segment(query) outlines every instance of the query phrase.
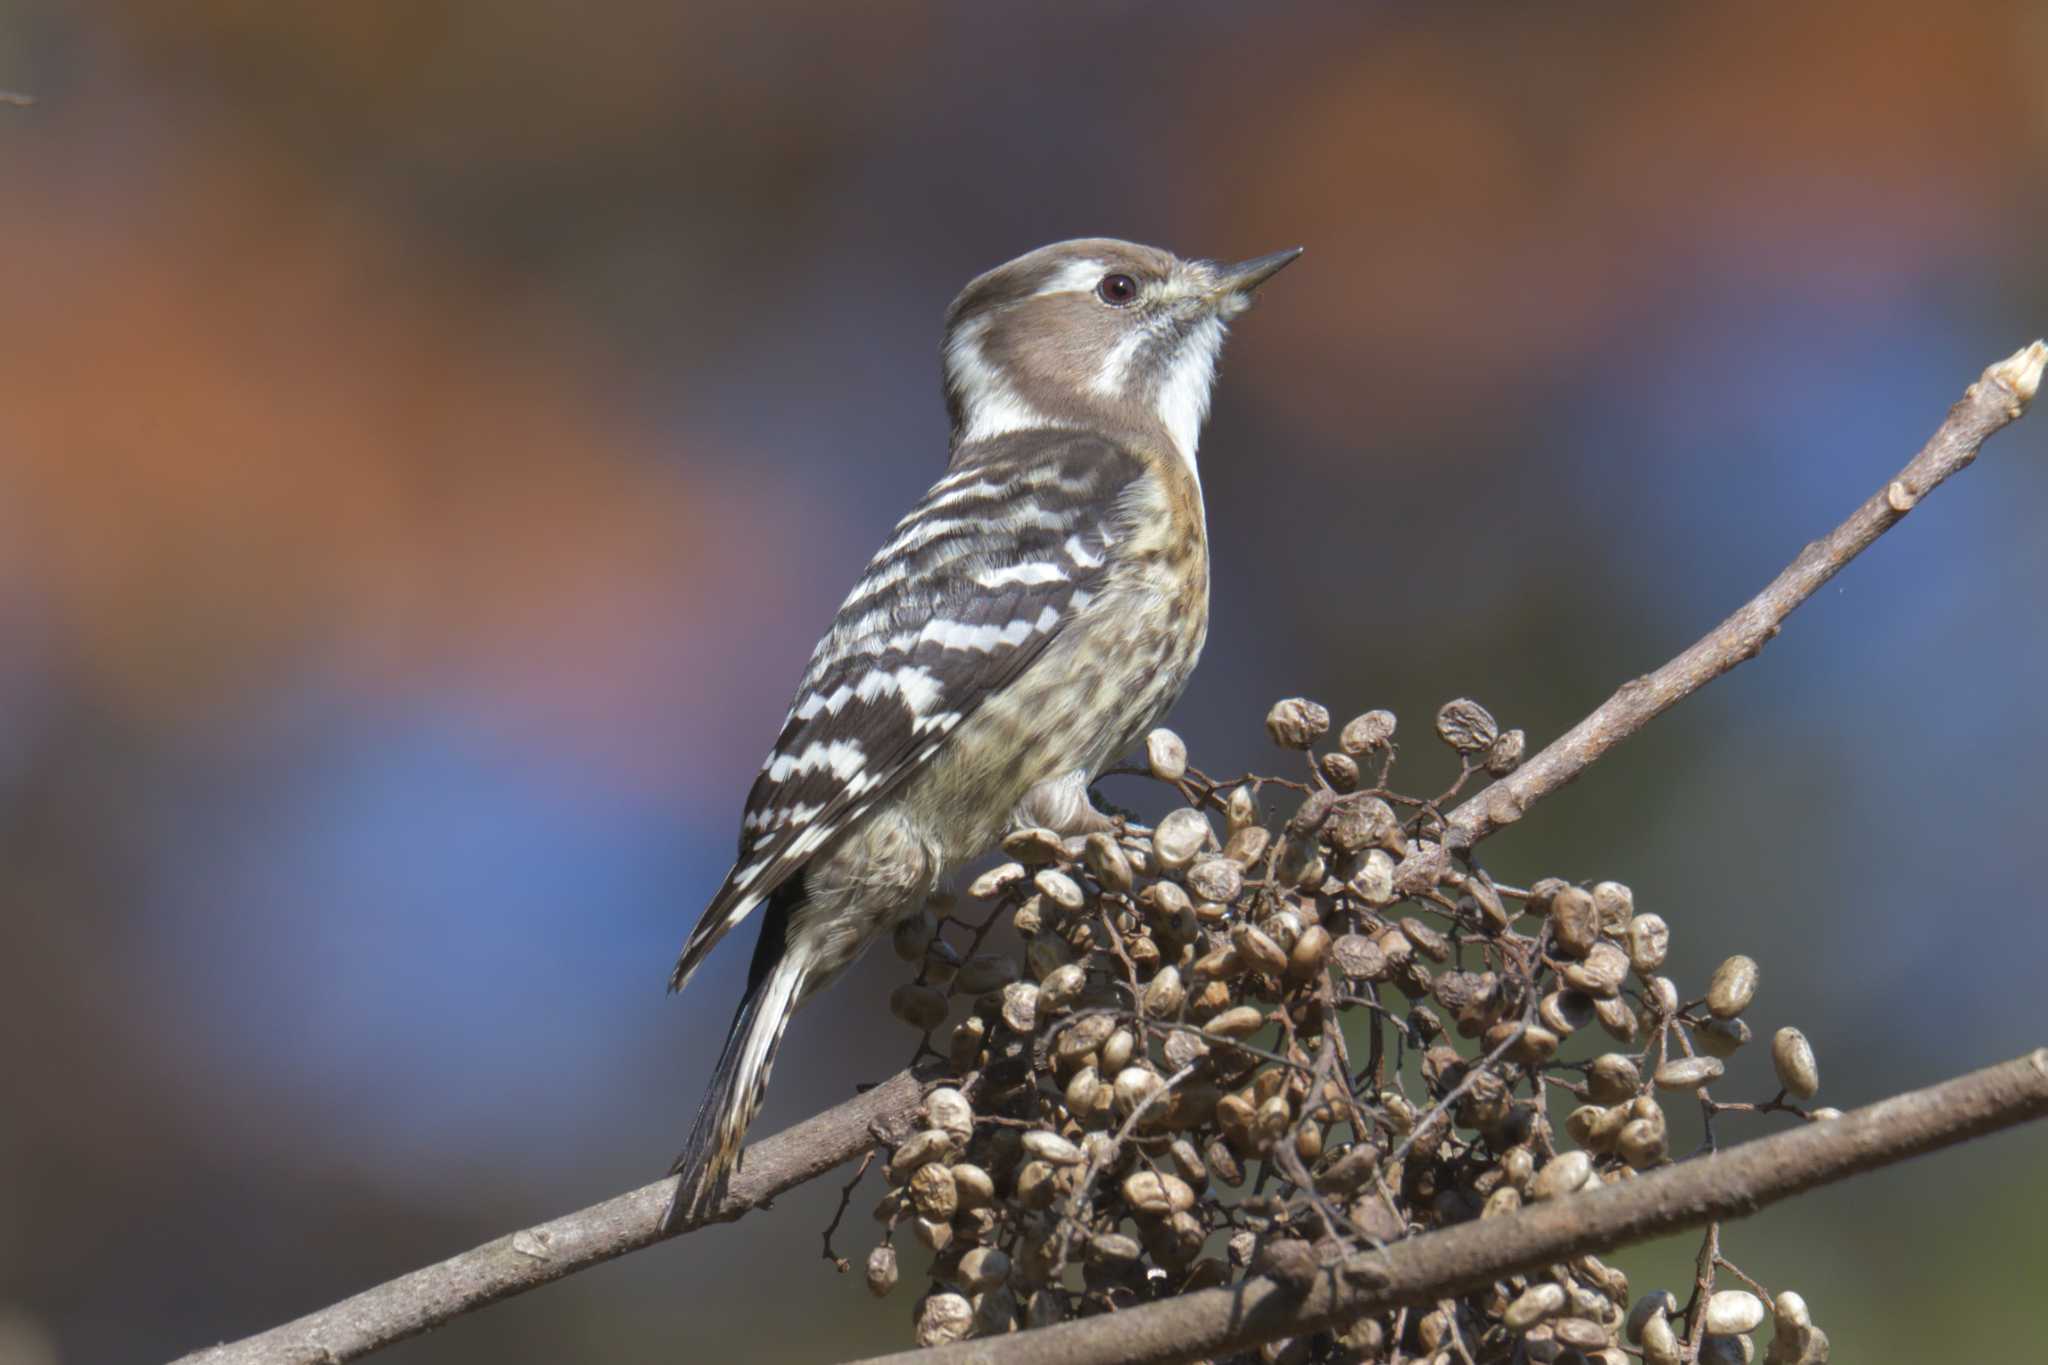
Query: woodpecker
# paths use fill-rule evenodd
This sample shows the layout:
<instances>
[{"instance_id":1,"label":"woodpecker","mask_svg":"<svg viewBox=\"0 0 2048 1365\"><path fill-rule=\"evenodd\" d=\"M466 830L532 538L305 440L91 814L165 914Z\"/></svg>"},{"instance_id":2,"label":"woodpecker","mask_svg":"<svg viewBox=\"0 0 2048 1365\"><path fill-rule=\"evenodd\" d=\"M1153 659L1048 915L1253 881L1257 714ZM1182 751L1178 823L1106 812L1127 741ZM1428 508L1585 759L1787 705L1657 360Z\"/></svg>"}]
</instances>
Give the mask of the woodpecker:
<instances>
[{"instance_id":1,"label":"woodpecker","mask_svg":"<svg viewBox=\"0 0 2048 1365\"><path fill-rule=\"evenodd\" d=\"M784 724L746 800L735 864L685 943L668 985L678 992L725 934L757 910L762 920L742 1000L687 1142L671 1170L680 1176L664 1226L710 1217L723 1199L791 1014L897 923L920 910L946 874L986 852L1013 826L1042 826L1073 834L1110 826L1088 799L1089 783L1155 725L1181 694L1207 637L1209 563L1196 449L1227 327L1261 285L1300 254L1299 247L1224 266L1109 238L1047 245L973 279L947 310L941 363L952 434L949 468L878 550L813 653Z\"/></svg>"}]
</instances>

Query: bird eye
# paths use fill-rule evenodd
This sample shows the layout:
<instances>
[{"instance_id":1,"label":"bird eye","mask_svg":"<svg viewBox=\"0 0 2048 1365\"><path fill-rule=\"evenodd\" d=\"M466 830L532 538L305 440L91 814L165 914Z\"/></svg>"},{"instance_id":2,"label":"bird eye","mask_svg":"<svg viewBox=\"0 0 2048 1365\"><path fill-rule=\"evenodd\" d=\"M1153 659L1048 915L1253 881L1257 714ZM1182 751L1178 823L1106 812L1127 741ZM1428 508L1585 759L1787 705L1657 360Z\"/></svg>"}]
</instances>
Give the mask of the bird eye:
<instances>
[{"instance_id":1,"label":"bird eye","mask_svg":"<svg viewBox=\"0 0 2048 1365\"><path fill-rule=\"evenodd\" d=\"M1096 287L1096 293L1104 303L1114 307L1123 307L1134 301L1138 294L1138 285L1131 276L1121 273L1113 273L1103 277Z\"/></svg>"}]
</instances>

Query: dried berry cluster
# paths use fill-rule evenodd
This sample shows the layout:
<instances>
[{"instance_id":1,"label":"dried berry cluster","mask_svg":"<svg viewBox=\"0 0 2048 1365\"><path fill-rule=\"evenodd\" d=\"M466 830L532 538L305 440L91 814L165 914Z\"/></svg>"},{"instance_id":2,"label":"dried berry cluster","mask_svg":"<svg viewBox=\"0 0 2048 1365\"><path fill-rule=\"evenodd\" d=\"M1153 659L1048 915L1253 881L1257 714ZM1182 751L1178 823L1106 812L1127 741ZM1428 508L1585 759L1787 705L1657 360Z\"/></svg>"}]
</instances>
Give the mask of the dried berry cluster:
<instances>
[{"instance_id":1,"label":"dried berry cluster","mask_svg":"<svg viewBox=\"0 0 2048 1365\"><path fill-rule=\"evenodd\" d=\"M1181 740L1163 729L1148 738L1148 771L1187 799L1156 824L1066 839L1043 829L1012 834L1004 862L972 883L973 915L941 907L900 927L894 946L920 973L891 999L895 1013L937 1039L957 1081L928 1095L920 1131L889 1153L868 1282L878 1295L895 1287L905 1239L929 1252L929 1288L914 1312L919 1344L999 1334L1265 1274L1292 1281L1401 1238L1622 1180L1671 1161L1666 1105L1698 1105L1711 1146L1716 1115L1733 1110L1830 1117L1801 1107L1819 1085L1812 1050L1796 1029L1779 1030L1771 1046L1781 1092L1756 1104L1717 1103L1707 1089L1751 1032L1741 1017L1758 991L1757 963L1731 956L1696 999L1663 974L1671 929L1619 883L1505 885L1443 846L1441 809L1473 778L1512 772L1525 743L1470 700L1445 705L1435 730L1462 762L1456 783L1426 801L1390 791L1397 720L1385 710L1358 715L1326 746L1330 715L1311 701L1287 700L1266 718L1272 740L1307 757L1307 777L1213 781L1189 766ZM1590 1255L1453 1300L1263 1347L1261 1361L1606 1362L1750 1361L1769 1305L1773 1365L1825 1361L1829 1347L1796 1293L1770 1294L1723 1258L1711 1228L1688 1303L1663 1290L1631 1298L1627 1277ZM984 952L988 934L1007 921L1022 949ZM1722 1270L1747 1287L1716 1289Z\"/></svg>"}]
</instances>

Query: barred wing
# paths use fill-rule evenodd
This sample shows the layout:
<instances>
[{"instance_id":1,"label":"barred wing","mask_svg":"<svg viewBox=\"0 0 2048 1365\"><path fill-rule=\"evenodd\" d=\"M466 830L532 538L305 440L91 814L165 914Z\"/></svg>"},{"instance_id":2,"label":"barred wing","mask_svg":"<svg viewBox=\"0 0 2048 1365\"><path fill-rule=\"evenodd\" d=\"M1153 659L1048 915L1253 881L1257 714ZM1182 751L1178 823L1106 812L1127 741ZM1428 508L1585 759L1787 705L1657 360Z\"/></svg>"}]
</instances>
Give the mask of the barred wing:
<instances>
[{"instance_id":1,"label":"barred wing","mask_svg":"<svg viewBox=\"0 0 2048 1365\"><path fill-rule=\"evenodd\" d=\"M1121 495L1143 471L1137 457L1110 442L1070 432L1030 430L976 444L903 520L842 605L811 661L787 720L746 801L737 862L690 935L670 982L678 990L717 942L849 825L920 769L988 696L1005 686L1052 642L1101 586L1121 517Z\"/></svg>"}]
</instances>

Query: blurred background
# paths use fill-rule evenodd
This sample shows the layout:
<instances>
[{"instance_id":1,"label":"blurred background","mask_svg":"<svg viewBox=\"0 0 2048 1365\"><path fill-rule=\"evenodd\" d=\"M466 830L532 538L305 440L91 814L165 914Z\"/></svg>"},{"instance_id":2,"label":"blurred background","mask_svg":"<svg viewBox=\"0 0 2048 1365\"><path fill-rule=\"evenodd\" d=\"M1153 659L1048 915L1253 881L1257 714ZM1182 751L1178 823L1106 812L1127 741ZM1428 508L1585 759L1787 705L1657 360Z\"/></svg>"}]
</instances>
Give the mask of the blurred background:
<instances>
[{"instance_id":1,"label":"blurred background","mask_svg":"<svg viewBox=\"0 0 2048 1365\"><path fill-rule=\"evenodd\" d=\"M944 466L935 348L944 304L969 275L1053 238L1109 233L1221 258L1307 245L1233 340L1203 456L1218 573L1209 654L1174 722L1211 772L1279 765L1259 721L1283 694L1404 716L1409 787L1435 787L1451 764L1425 736L1439 701L1471 694L1538 743L1710 626L1897 469L1981 368L2048 328L2048 11L2026 3L1684 6L661 4L494 0L308 6L0 1L0 87L37 97L0 115L0 1363L147 1361L269 1326L442 1255L658 1177L679 1142L735 1000L751 934L736 936L680 1001L660 989L679 942L728 862L743 796L811 645L884 530ZM1823 1060L1823 1101L1848 1107L2042 1044L2044 838L2048 415L2036 414L1803 610L1773 646L1487 848L1500 876L1620 877L1672 923L1691 980L1737 950L1765 964L1755 1026L1802 1025ZM1782 1206L1729 1232L1730 1253L1768 1284L1804 1291L1844 1360L2020 1359L2048 1252L2048 1136L2036 1128ZM832 1359L907 1343L914 1286L880 1303L818 1258L833 1185L493 1309L389 1353L393 1361ZM797 1022L761 1133L901 1066L914 1042L881 1003L902 973L884 951ZM1688 1277L1684 1242L1620 1257L1642 1287ZM1760 1054L1725 1096L1768 1087ZM865 1252L865 1194L840 1249Z\"/></svg>"}]
</instances>

